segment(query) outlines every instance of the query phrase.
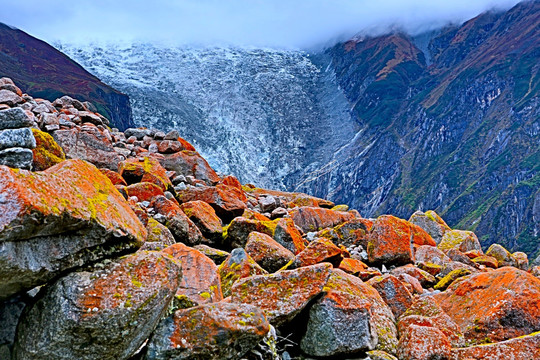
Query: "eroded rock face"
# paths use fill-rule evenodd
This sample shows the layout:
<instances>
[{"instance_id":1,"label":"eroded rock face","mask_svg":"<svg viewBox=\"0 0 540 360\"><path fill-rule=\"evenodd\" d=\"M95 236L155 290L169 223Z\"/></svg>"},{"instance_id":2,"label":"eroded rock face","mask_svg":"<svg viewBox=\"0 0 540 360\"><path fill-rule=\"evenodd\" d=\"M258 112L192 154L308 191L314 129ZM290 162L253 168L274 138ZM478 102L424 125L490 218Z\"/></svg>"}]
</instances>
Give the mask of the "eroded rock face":
<instances>
[{"instance_id":1,"label":"eroded rock face","mask_svg":"<svg viewBox=\"0 0 540 360\"><path fill-rule=\"evenodd\" d=\"M91 272L75 272L61 279L46 289L45 295L24 313L18 327L14 351L14 360L46 359L128 359L150 335L167 309L177 289L181 275L179 264L171 257L155 252L140 252L110 263L102 270Z\"/></svg>"},{"instance_id":2,"label":"eroded rock face","mask_svg":"<svg viewBox=\"0 0 540 360\"><path fill-rule=\"evenodd\" d=\"M4 298L20 291L30 289L49 280L62 271L102 258L140 247L146 237L146 231L127 203L110 182L97 168L83 161L73 160L63 162L41 173L14 170L6 167L0 167L0 276L0 298Z\"/></svg>"},{"instance_id":3,"label":"eroded rock face","mask_svg":"<svg viewBox=\"0 0 540 360\"><path fill-rule=\"evenodd\" d=\"M433 300L456 322L470 343L477 343L488 338L492 341L501 341L529 334L540 328L540 280L528 273L511 267L504 267L499 269L470 276L464 280L451 285L446 291L432 296Z\"/></svg>"},{"instance_id":4,"label":"eroded rock face","mask_svg":"<svg viewBox=\"0 0 540 360\"><path fill-rule=\"evenodd\" d=\"M216 303L203 305L188 309L176 311L173 315L161 322L148 345L146 360L188 359L206 359L210 360L233 359L238 359L258 344L270 330L269 324L261 310L251 305L241 304Z\"/></svg>"}]
</instances>

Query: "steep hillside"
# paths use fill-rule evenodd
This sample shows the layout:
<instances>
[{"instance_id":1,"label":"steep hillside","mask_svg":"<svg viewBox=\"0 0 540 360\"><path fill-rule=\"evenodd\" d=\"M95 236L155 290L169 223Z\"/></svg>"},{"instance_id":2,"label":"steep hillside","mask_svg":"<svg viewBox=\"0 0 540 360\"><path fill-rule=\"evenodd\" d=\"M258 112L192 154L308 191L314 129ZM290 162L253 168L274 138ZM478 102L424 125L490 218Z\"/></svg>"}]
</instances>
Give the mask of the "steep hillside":
<instances>
[{"instance_id":1,"label":"steep hillside","mask_svg":"<svg viewBox=\"0 0 540 360\"><path fill-rule=\"evenodd\" d=\"M538 59L540 55L540 2L521 3L506 13L485 13L458 27L445 29L432 36L429 48L430 66L426 66L423 54L414 44L415 40L399 35L353 41L338 45L328 51L333 58L332 64L364 131L362 139L349 150L350 158L337 160L341 163L334 172L318 178L303 188L314 190L320 197L331 193L334 201L349 203L368 214L392 213L406 217L417 209L435 209L444 215L451 225L478 231L484 246L496 242L531 253L537 251L540 230L539 155L540 140ZM339 183L340 191L333 189Z\"/></svg>"},{"instance_id":2,"label":"steep hillside","mask_svg":"<svg viewBox=\"0 0 540 360\"><path fill-rule=\"evenodd\" d=\"M68 57L50 45L29 35L22 31L0 23L0 77L10 77L20 86L23 91L33 96L47 99L51 101L63 95L69 95L78 99L92 102L97 108L101 114L111 119L115 126L124 129L133 125L131 111L128 97L102 82Z\"/></svg>"}]
</instances>

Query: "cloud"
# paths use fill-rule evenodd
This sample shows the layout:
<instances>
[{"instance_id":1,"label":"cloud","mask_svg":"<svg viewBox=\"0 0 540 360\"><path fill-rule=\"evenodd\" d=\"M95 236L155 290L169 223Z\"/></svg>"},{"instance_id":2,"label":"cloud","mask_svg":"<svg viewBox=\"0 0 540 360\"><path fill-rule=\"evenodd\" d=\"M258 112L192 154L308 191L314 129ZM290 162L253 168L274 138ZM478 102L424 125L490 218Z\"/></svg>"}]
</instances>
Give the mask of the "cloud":
<instances>
[{"instance_id":1,"label":"cloud","mask_svg":"<svg viewBox=\"0 0 540 360\"><path fill-rule=\"evenodd\" d=\"M516 4L518 0L307 0L91 0L67 1L63 0L3 0L0 21L17 27L47 41L57 41L77 43L95 41L130 41L134 40L183 44L196 44L207 45L222 44L290 48L307 48L323 45L341 39L349 38L358 33L377 34L396 27L414 33L432 29L451 23L459 23L492 8L506 9Z\"/></svg>"}]
</instances>

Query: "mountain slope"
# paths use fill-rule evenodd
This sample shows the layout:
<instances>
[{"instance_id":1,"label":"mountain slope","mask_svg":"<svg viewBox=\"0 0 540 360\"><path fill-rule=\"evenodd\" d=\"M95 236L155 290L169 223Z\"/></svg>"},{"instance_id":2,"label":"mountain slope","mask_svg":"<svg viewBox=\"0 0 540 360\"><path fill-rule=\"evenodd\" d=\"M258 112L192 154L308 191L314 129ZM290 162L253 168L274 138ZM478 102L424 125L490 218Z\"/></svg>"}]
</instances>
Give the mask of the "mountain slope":
<instances>
[{"instance_id":1,"label":"mountain slope","mask_svg":"<svg viewBox=\"0 0 540 360\"><path fill-rule=\"evenodd\" d=\"M540 223L539 164L540 128L538 99L539 81L538 73L540 12L540 2L529 2L520 4L506 13L485 13L458 27L445 29L432 37L429 48L430 66L425 65L424 58L412 39L397 35L340 44L329 50L338 78L364 127L364 138L351 149L352 157L340 163L336 171L318 179L305 188L314 188L317 195L332 194L333 201L350 203L368 214L392 213L406 217L417 209L434 209L443 214L451 226L473 229L480 234L484 245L500 242L513 249L536 253L539 245ZM349 173L358 174L352 181L342 176ZM338 194L332 184L343 184ZM358 91L358 84L362 84L364 91Z\"/></svg>"},{"instance_id":2,"label":"mountain slope","mask_svg":"<svg viewBox=\"0 0 540 360\"><path fill-rule=\"evenodd\" d=\"M98 109L101 114L111 119L113 124L123 129L134 125L128 97L105 84L72 60L48 44L27 34L22 31L0 23L0 77L8 77L13 79L21 88L25 92L35 97L40 97L52 101L57 98L67 94L80 100L92 102Z\"/></svg>"}]
</instances>

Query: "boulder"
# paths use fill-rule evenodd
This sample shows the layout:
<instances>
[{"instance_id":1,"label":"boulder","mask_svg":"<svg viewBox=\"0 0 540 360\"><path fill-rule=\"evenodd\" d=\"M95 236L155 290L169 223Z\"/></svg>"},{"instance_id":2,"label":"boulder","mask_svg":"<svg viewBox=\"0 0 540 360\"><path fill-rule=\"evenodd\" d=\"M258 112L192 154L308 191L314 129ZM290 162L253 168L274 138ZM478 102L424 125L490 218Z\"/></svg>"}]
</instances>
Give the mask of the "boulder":
<instances>
[{"instance_id":1,"label":"boulder","mask_svg":"<svg viewBox=\"0 0 540 360\"><path fill-rule=\"evenodd\" d=\"M175 202L168 199L164 196L157 196L153 198L151 205L157 214L163 215L166 219L164 225L171 231L177 242L181 242L190 245L195 245L200 243L203 238L201 233L197 226L189 219Z\"/></svg>"},{"instance_id":2,"label":"boulder","mask_svg":"<svg viewBox=\"0 0 540 360\"><path fill-rule=\"evenodd\" d=\"M107 169L103 168L99 170L104 174L104 175L108 177L111 182L115 185L118 185L127 186L127 184L125 180L117 172Z\"/></svg>"},{"instance_id":3,"label":"boulder","mask_svg":"<svg viewBox=\"0 0 540 360\"><path fill-rule=\"evenodd\" d=\"M13 107L20 103L24 102L23 98L15 93L9 90L4 89L0 89L0 104L5 104L9 106Z\"/></svg>"},{"instance_id":4,"label":"boulder","mask_svg":"<svg viewBox=\"0 0 540 360\"><path fill-rule=\"evenodd\" d=\"M424 212L417 211L410 217L409 222L419 226L427 232L438 245L441 242L442 238L446 231L450 231L451 229L438 214L431 210Z\"/></svg>"},{"instance_id":5,"label":"boulder","mask_svg":"<svg viewBox=\"0 0 540 360\"><path fill-rule=\"evenodd\" d=\"M267 274L267 271L262 268L241 248L236 248L231 253L227 259L219 266L218 270L220 275L223 294L225 297L231 295L231 289L235 282L240 279L256 275Z\"/></svg>"},{"instance_id":6,"label":"boulder","mask_svg":"<svg viewBox=\"0 0 540 360\"><path fill-rule=\"evenodd\" d=\"M390 307L396 319L400 317L413 303L413 297L402 282L399 279L392 275L386 274L386 275L374 277L366 283L374 288L375 288L385 302Z\"/></svg>"},{"instance_id":7,"label":"boulder","mask_svg":"<svg viewBox=\"0 0 540 360\"><path fill-rule=\"evenodd\" d=\"M179 175L192 176L196 179L203 181L209 185L213 185L220 181L219 177L204 158L199 155L196 151L184 150L179 152L171 154L166 154L159 160L162 166L167 170L174 171Z\"/></svg>"},{"instance_id":8,"label":"boulder","mask_svg":"<svg viewBox=\"0 0 540 360\"><path fill-rule=\"evenodd\" d=\"M33 135L32 129L28 128L21 128L19 129L12 129L0 130L0 150L17 147L23 148L27 148L32 149L36 147L36 140Z\"/></svg>"},{"instance_id":9,"label":"boulder","mask_svg":"<svg viewBox=\"0 0 540 360\"><path fill-rule=\"evenodd\" d=\"M152 332L167 309L174 296L181 277L181 271L176 260L157 252L140 252L112 262L102 269L91 272L85 271L71 273L45 289L44 295L24 313L18 326L14 351L14 360L51 359L104 359L113 360L127 359L139 348Z\"/></svg>"},{"instance_id":10,"label":"boulder","mask_svg":"<svg viewBox=\"0 0 540 360\"><path fill-rule=\"evenodd\" d=\"M340 270L334 268L324 287L325 294L313 304L309 312L309 318L306 332L301 341L300 345L303 351L312 356L336 357L344 354L376 349L395 353L397 341L397 331L394 324L395 320L391 310L385 303L376 290L359 279Z\"/></svg>"},{"instance_id":11,"label":"boulder","mask_svg":"<svg viewBox=\"0 0 540 360\"><path fill-rule=\"evenodd\" d=\"M451 344L447 337L437 328L424 326L419 326L412 324L407 329L404 334L401 335L398 345L397 355L400 360L431 360L435 359L442 360L451 360Z\"/></svg>"},{"instance_id":12,"label":"boulder","mask_svg":"<svg viewBox=\"0 0 540 360\"><path fill-rule=\"evenodd\" d=\"M295 224L301 228L305 232L311 232L330 227L334 227L340 224L355 219L355 214L348 212L334 211L329 209L307 206L296 208L291 211L290 215Z\"/></svg>"},{"instance_id":13,"label":"boulder","mask_svg":"<svg viewBox=\"0 0 540 360\"><path fill-rule=\"evenodd\" d=\"M157 185L153 183L147 182L136 183L125 187L125 191L128 197L132 197L133 196L137 198L139 202L147 201L150 202L154 197L163 196L164 194L163 189Z\"/></svg>"},{"instance_id":14,"label":"boulder","mask_svg":"<svg viewBox=\"0 0 540 360\"><path fill-rule=\"evenodd\" d=\"M223 235L223 229L221 219L216 214L213 208L205 202L201 201L191 201L179 205L182 210L188 217L199 229L205 238L209 240L213 243L221 243Z\"/></svg>"},{"instance_id":15,"label":"boulder","mask_svg":"<svg viewBox=\"0 0 540 360\"><path fill-rule=\"evenodd\" d=\"M312 299L321 294L331 273L331 265L324 263L292 270L280 271L274 274L253 276L237 281L233 286L231 290L231 302L250 304L258 307L265 311L266 316L269 322L275 326L279 326L290 321L304 309Z\"/></svg>"},{"instance_id":16,"label":"boulder","mask_svg":"<svg viewBox=\"0 0 540 360\"><path fill-rule=\"evenodd\" d=\"M326 262L332 263L334 267L338 267L343 258L342 250L329 240L324 238L319 238L310 242L306 248L296 255L294 262L291 264L291 268L295 268L312 265L319 263Z\"/></svg>"},{"instance_id":17,"label":"boulder","mask_svg":"<svg viewBox=\"0 0 540 360\"><path fill-rule=\"evenodd\" d=\"M359 260L352 258L344 258L340 263L338 267L340 269L352 275L357 275L362 271L366 270L368 267L366 264Z\"/></svg>"},{"instance_id":18,"label":"boulder","mask_svg":"<svg viewBox=\"0 0 540 360\"><path fill-rule=\"evenodd\" d=\"M493 341L502 341L534 332L540 328L540 280L529 273L510 267L504 267L496 270L472 275L462 281L452 284L446 291L432 296L433 300L456 322L471 343L477 343L489 339Z\"/></svg>"},{"instance_id":19,"label":"boulder","mask_svg":"<svg viewBox=\"0 0 540 360\"><path fill-rule=\"evenodd\" d=\"M230 253L227 252L222 250L213 248L203 244L199 244L201 245L195 245L194 248L198 250L206 256L210 258L215 264L220 265L227 259L230 254Z\"/></svg>"},{"instance_id":20,"label":"boulder","mask_svg":"<svg viewBox=\"0 0 540 360\"><path fill-rule=\"evenodd\" d=\"M135 249L141 246L147 235L146 230L124 199L107 178L97 168L81 160L68 160L39 173L24 171L16 171L0 165L0 280L0 298L4 298L23 290L27 290L44 283L67 270L104 257Z\"/></svg>"},{"instance_id":21,"label":"boulder","mask_svg":"<svg viewBox=\"0 0 540 360\"><path fill-rule=\"evenodd\" d=\"M11 129L24 128L33 126L33 122L31 117L21 108L16 107L9 109L0 111L0 129Z\"/></svg>"},{"instance_id":22,"label":"boulder","mask_svg":"<svg viewBox=\"0 0 540 360\"><path fill-rule=\"evenodd\" d=\"M275 221L275 229L273 235L274 240L275 240L283 246L295 254L297 254L306 248L307 244L306 240L302 238L302 234L300 232L296 227L293 221L289 218L281 218Z\"/></svg>"},{"instance_id":23,"label":"boulder","mask_svg":"<svg viewBox=\"0 0 540 360\"><path fill-rule=\"evenodd\" d=\"M453 230L445 232L445 233L437 247L446 253L451 249L456 249L464 253L473 250L477 250L482 252L481 246L478 239L474 233L470 231L458 230Z\"/></svg>"},{"instance_id":24,"label":"boulder","mask_svg":"<svg viewBox=\"0 0 540 360\"><path fill-rule=\"evenodd\" d=\"M415 261L418 262L429 263L442 266L444 264L452 260L442 251L436 247L427 245L423 245L416 248L415 253Z\"/></svg>"},{"instance_id":25,"label":"boulder","mask_svg":"<svg viewBox=\"0 0 540 360\"><path fill-rule=\"evenodd\" d=\"M53 138L62 148L68 158L86 160L100 168L107 168L114 171L118 171L118 164L123 160L123 156L117 153L113 147L110 138L101 130L96 126L85 125L85 126L69 129L64 129L58 130L53 133Z\"/></svg>"},{"instance_id":26,"label":"boulder","mask_svg":"<svg viewBox=\"0 0 540 360\"><path fill-rule=\"evenodd\" d=\"M154 184L161 188L164 191L171 190L173 186L167 175L165 170L156 159L146 157L141 158L130 158L119 163L118 172L126 181L128 185L142 182L146 182Z\"/></svg>"},{"instance_id":27,"label":"boulder","mask_svg":"<svg viewBox=\"0 0 540 360\"><path fill-rule=\"evenodd\" d=\"M532 334L500 342L484 344L465 348L456 348L452 350L453 359L462 360L498 360L502 359L525 360L540 359L540 331Z\"/></svg>"},{"instance_id":28,"label":"boulder","mask_svg":"<svg viewBox=\"0 0 540 360\"><path fill-rule=\"evenodd\" d=\"M244 247L247 243L249 234L253 232L257 232L265 234L269 236L273 236L276 228L276 222L269 220L250 219L242 217L237 217L231 221L224 234L224 243L228 248Z\"/></svg>"},{"instance_id":29,"label":"boulder","mask_svg":"<svg viewBox=\"0 0 540 360\"><path fill-rule=\"evenodd\" d=\"M246 253L265 270L272 273L280 269L295 258L293 253L281 245L269 236L265 234L256 232L253 232L249 234L245 249Z\"/></svg>"},{"instance_id":30,"label":"boulder","mask_svg":"<svg viewBox=\"0 0 540 360\"><path fill-rule=\"evenodd\" d=\"M65 154L61 147L55 142L52 136L45 132L43 132L37 129L32 129L32 132L35 139L36 145L33 151L33 165L32 167L34 171L42 171L63 161L66 159Z\"/></svg>"},{"instance_id":31,"label":"boulder","mask_svg":"<svg viewBox=\"0 0 540 360\"><path fill-rule=\"evenodd\" d=\"M180 281L179 286L176 292L176 298L188 301L193 304L198 305L222 301L223 297L221 286L220 277L217 266L207 257L199 251L180 243L177 243L166 248L161 252L172 256L180 263L182 271L182 278Z\"/></svg>"},{"instance_id":32,"label":"boulder","mask_svg":"<svg viewBox=\"0 0 540 360\"><path fill-rule=\"evenodd\" d=\"M217 216L221 218L224 224L228 224L234 217L242 216L243 212L247 208L246 203L247 200L243 191L236 188L220 184L214 187L191 187L181 191L178 191L178 198L181 203L199 200L207 203L214 208Z\"/></svg>"},{"instance_id":33,"label":"boulder","mask_svg":"<svg viewBox=\"0 0 540 360\"><path fill-rule=\"evenodd\" d=\"M31 169L33 162L33 153L31 149L16 147L18 148L11 148L3 150L0 150L0 165L4 165L9 167L23 169Z\"/></svg>"},{"instance_id":34,"label":"boulder","mask_svg":"<svg viewBox=\"0 0 540 360\"><path fill-rule=\"evenodd\" d=\"M172 234L166 227L152 218L148 218L146 228L148 235L145 243L140 250L154 250L158 251L166 247L174 244L175 242L174 236Z\"/></svg>"},{"instance_id":35,"label":"boulder","mask_svg":"<svg viewBox=\"0 0 540 360\"><path fill-rule=\"evenodd\" d=\"M419 281L423 288L428 288L432 286L437 283L437 279L434 276L423 270L411 265L407 265L405 266L399 267L392 270L391 273L392 275L397 276L400 274L406 274L411 276Z\"/></svg>"},{"instance_id":36,"label":"boulder","mask_svg":"<svg viewBox=\"0 0 540 360\"><path fill-rule=\"evenodd\" d=\"M376 264L387 264L401 265L413 262L413 256L412 245L414 237L411 228L411 224L406 221L390 215L383 215L376 219L371 232L368 237L369 244L367 249L369 258L369 262Z\"/></svg>"},{"instance_id":37,"label":"boulder","mask_svg":"<svg viewBox=\"0 0 540 360\"><path fill-rule=\"evenodd\" d=\"M188 309L176 311L173 315L162 321L149 342L148 349L145 359L150 360L185 359L224 360L229 359L239 359L261 341L270 330L270 326L262 311L253 306L241 304L215 303L203 305Z\"/></svg>"}]
</instances>

